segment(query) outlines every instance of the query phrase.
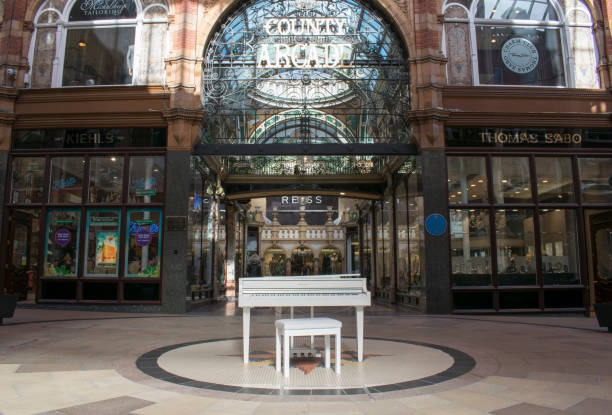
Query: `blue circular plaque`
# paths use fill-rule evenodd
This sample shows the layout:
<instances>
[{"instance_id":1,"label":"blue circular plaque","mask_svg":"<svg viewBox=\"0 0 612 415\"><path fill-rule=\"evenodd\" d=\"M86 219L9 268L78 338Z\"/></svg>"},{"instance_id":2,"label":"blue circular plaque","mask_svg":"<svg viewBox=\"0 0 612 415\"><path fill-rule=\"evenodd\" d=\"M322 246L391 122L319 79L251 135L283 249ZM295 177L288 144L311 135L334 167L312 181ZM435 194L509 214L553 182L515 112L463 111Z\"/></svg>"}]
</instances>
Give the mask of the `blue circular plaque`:
<instances>
[{"instance_id":1,"label":"blue circular plaque","mask_svg":"<svg viewBox=\"0 0 612 415\"><path fill-rule=\"evenodd\" d=\"M447 221L442 215L438 214L433 214L428 216L425 222L425 226L428 233L433 236L439 236L444 234L446 230L447 226Z\"/></svg>"}]
</instances>

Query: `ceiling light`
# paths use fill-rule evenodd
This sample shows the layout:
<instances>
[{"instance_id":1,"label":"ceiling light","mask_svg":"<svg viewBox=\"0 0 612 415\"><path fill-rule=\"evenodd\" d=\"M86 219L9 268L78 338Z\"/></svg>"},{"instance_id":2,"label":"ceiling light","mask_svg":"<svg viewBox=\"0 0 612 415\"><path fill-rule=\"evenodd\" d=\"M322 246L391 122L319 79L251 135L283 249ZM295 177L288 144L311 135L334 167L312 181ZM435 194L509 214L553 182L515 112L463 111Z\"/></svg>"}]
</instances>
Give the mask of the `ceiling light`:
<instances>
[{"instance_id":1,"label":"ceiling light","mask_svg":"<svg viewBox=\"0 0 612 415\"><path fill-rule=\"evenodd\" d=\"M528 187L524 187L523 190L527 191L530 189Z\"/></svg>"},{"instance_id":2,"label":"ceiling light","mask_svg":"<svg viewBox=\"0 0 612 415\"><path fill-rule=\"evenodd\" d=\"M503 179L502 182L502 183L506 183L509 181L507 179Z\"/></svg>"},{"instance_id":3,"label":"ceiling light","mask_svg":"<svg viewBox=\"0 0 612 415\"><path fill-rule=\"evenodd\" d=\"M546 179L543 179L542 181L543 183L547 183L550 181Z\"/></svg>"},{"instance_id":4,"label":"ceiling light","mask_svg":"<svg viewBox=\"0 0 612 415\"><path fill-rule=\"evenodd\" d=\"M479 179L478 182L480 183L484 183L484 180L483 179Z\"/></svg>"},{"instance_id":5,"label":"ceiling light","mask_svg":"<svg viewBox=\"0 0 612 415\"><path fill-rule=\"evenodd\" d=\"M471 184L470 187L476 187L476 184Z\"/></svg>"},{"instance_id":6,"label":"ceiling light","mask_svg":"<svg viewBox=\"0 0 612 415\"><path fill-rule=\"evenodd\" d=\"M79 47L83 47L87 46L86 42L82 40L77 43L77 44Z\"/></svg>"},{"instance_id":7,"label":"ceiling light","mask_svg":"<svg viewBox=\"0 0 612 415\"><path fill-rule=\"evenodd\" d=\"M491 42L492 43L496 43L496 39L492 39Z\"/></svg>"},{"instance_id":8,"label":"ceiling light","mask_svg":"<svg viewBox=\"0 0 612 415\"><path fill-rule=\"evenodd\" d=\"M520 191L515 191L515 194L520 194Z\"/></svg>"},{"instance_id":9,"label":"ceiling light","mask_svg":"<svg viewBox=\"0 0 612 415\"><path fill-rule=\"evenodd\" d=\"M116 161L116 157L112 157L109 159L113 162L115 162Z\"/></svg>"},{"instance_id":10,"label":"ceiling light","mask_svg":"<svg viewBox=\"0 0 612 415\"><path fill-rule=\"evenodd\" d=\"M346 193L344 192L340 192L341 197L342 196L345 196Z\"/></svg>"}]
</instances>

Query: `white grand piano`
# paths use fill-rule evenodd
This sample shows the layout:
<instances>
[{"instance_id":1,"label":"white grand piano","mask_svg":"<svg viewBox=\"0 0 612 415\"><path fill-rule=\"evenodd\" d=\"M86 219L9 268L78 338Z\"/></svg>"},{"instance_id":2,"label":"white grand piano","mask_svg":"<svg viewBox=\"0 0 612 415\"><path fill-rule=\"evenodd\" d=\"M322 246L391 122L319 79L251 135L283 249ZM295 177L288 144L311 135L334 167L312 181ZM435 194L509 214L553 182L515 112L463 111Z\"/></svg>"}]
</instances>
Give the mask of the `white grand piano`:
<instances>
[{"instance_id":1,"label":"white grand piano","mask_svg":"<svg viewBox=\"0 0 612 415\"><path fill-rule=\"evenodd\" d=\"M357 352L359 361L363 361L363 338L364 306L371 306L371 293L367 291L365 278L358 278L360 274L337 274L335 275L292 276L251 277L241 278L239 284L238 304L243 310L243 349L244 365L248 364L249 360L250 326L250 309L256 307L287 307L339 307L354 306L356 311Z\"/></svg>"}]
</instances>

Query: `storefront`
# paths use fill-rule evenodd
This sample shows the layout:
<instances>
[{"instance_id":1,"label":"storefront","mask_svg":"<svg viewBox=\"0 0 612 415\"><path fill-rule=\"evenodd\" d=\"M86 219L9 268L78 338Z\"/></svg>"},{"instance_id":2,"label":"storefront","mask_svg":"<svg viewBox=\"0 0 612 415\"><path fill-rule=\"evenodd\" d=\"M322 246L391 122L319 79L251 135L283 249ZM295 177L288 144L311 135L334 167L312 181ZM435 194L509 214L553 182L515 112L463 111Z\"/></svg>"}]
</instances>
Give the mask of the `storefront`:
<instances>
[{"instance_id":1,"label":"storefront","mask_svg":"<svg viewBox=\"0 0 612 415\"><path fill-rule=\"evenodd\" d=\"M581 129L447 127L446 131L452 303L454 312L578 311L587 309L593 302L610 301L610 290L605 281L610 275L610 253L609 236L612 229L612 135L609 130Z\"/></svg>"},{"instance_id":2,"label":"storefront","mask_svg":"<svg viewBox=\"0 0 612 415\"><path fill-rule=\"evenodd\" d=\"M9 292L19 293L20 299L25 301L85 303L98 302L129 303L160 303L164 208L165 200L166 130L162 128L92 128L88 129L59 129L15 130L9 162L10 170L4 220L7 244L3 260L6 265L5 284Z\"/></svg>"}]
</instances>

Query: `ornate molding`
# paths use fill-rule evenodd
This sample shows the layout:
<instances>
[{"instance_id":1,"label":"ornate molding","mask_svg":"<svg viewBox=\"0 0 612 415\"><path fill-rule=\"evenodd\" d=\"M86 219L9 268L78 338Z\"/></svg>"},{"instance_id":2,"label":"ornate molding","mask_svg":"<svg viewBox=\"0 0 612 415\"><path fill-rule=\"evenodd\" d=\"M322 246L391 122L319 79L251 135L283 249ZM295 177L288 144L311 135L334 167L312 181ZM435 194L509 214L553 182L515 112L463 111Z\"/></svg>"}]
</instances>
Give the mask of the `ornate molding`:
<instances>
[{"instance_id":1,"label":"ornate molding","mask_svg":"<svg viewBox=\"0 0 612 415\"><path fill-rule=\"evenodd\" d=\"M184 108L168 108L161 111L164 118L169 122L180 120L192 121L200 123L205 117L205 113L202 109Z\"/></svg>"}]
</instances>

